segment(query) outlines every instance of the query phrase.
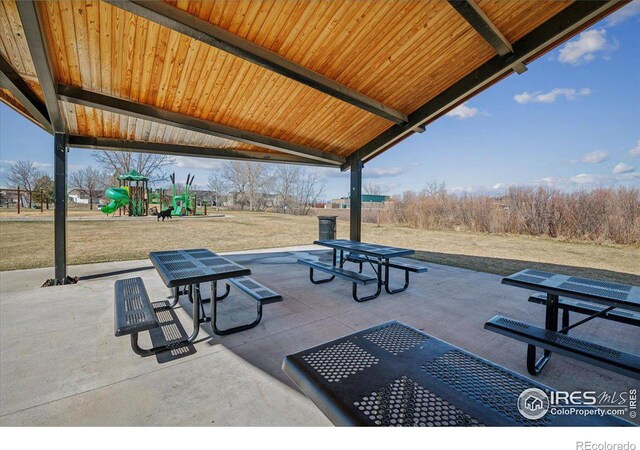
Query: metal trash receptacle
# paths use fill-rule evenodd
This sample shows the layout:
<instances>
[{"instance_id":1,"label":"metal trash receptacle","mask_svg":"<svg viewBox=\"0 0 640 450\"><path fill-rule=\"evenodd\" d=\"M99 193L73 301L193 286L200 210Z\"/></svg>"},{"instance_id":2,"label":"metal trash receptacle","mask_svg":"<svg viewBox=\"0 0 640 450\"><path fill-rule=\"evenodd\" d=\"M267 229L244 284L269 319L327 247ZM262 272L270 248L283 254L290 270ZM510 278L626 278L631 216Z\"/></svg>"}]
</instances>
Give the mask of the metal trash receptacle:
<instances>
[{"instance_id":1,"label":"metal trash receptacle","mask_svg":"<svg viewBox=\"0 0 640 450\"><path fill-rule=\"evenodd\" d=\"M318 216L319 222L319 240L331 240L336 238L336 222L337 216Z\"/></svg>"}]
</instances>

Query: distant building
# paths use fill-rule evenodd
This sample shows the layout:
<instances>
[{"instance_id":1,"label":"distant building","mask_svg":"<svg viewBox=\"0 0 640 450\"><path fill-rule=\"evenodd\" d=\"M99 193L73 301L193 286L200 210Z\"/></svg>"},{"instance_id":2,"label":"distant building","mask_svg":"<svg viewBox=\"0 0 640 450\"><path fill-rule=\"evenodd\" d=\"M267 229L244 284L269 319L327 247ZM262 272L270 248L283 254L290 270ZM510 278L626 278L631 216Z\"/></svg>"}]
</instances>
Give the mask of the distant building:
<instances>
[{"instance_id":1,"label":"distant building","mask_svg":"<svg viewBox=\"0 0 640 450\"><path fill-rule=\"evenodd\" d=\"M391 200L391 196L385 195L380 195L362 194L362 204L363 208L383 208L385 204ZM342 197L338 199L332 199L326 206L326 208L341 209L346 209L350 208L350 197Z\"/></svg>"}]
</instances>

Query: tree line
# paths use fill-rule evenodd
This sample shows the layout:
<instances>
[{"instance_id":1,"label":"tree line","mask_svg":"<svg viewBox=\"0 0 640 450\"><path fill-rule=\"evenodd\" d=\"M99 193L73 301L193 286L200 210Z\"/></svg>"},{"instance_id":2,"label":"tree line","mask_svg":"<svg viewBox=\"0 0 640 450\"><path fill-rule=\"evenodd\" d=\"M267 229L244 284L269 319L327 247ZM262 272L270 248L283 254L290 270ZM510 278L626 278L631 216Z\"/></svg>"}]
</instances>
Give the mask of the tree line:
<instances>
[{"instance_id":1,"label":"tree line","mask_svg":"<svg viewBox=\"0 0 640 450\"><path fill-rule=\"evenodd\" d=\"M296 166L267 164L241 161L224 162L210 174L207 186L211 197L217 206L232 202L234 207L256 211L270 208L282 213L306 215L322 196L325 188L316 171ZM117 184L117 176L133 169L149 177L151 185L167 179L167 170L176 163L172 156L162 155L102 151L92 153L97 165L73 171L69 174L68 187L76 190L89 198L89 208L93 209L93 200L103 196L106 188ZM51 175L42 170L39 164L28 160L11 163L8 169L6 179L11 187L19 187L29 192L29 208L33 202L53 201L54 184Z\"/></svg>"}]
</instances>

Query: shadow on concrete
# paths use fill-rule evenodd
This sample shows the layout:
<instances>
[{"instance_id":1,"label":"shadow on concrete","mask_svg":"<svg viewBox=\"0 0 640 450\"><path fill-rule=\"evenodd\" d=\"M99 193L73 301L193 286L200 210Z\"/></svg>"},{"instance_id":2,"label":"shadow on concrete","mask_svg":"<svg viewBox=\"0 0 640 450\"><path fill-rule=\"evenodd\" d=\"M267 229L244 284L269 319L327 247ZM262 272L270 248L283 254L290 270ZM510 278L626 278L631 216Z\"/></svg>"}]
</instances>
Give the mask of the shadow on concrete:
<instances>
[{"instance_id":1,"label":"shadow on concrete","mask_svg":"<svg viewBox=\"0 0 640 450\"><path fill-rule=\"evenodd\" d=\"M607 281L624 284L640 286L640 275L633 274L595 268L547 263L510 259L453 254L424 251L416 251L414 258L419 260L437 264L452 266L477 271L506 276L525 269L534 269Z\"/></svg>"},{"instance_id":2,"label":"shadow on concrete","mask_svg":"<svg viewBox=\"0 0 640 450\"><path fill-rule=\"evenodd\" d=\"M78 277L78 281L83 281L101 278L115 276L135 272L154 269L154 266L150 265L148 266L137 267L133 268L120 270L88 275Z\"/></svg>"},{"instance_id":3,"label":"shadow on concrete","mask_svg":"<svg viewBox=\"0 0 640 450\"><path fill-rule=\"evenodd\" d=\"M168 344L185 339L189 336L175 313L173 309L166 308L170 302L164 301L152 303L161 327L149 330L152 343L154 347ZM162 364L171 361L177 360L196 353L195 347L191 344L190 345L179 347L169 351L160 352L155 355L158 363Z\"/></svg>"}]
</instances>

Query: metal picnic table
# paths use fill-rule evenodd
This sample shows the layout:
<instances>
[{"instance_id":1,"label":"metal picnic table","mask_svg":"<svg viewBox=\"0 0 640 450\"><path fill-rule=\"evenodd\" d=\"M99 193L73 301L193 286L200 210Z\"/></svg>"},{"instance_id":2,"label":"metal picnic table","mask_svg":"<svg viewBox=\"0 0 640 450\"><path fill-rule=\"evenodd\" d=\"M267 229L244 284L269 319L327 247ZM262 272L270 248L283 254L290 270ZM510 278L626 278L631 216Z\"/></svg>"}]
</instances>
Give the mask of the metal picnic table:
<instances>
[{"instance_id":1,"label":"metal picnic table","mask_svg":"<svg viewBox=\"0 0 640 450\"><path fill-rule=\"evenodd\" d=\"M178 303L181 287L187 286L188 296L193 305L193 331L191 336L179 344L192 343L198 335L200 323L211 321L211 317L207 317L202 306L202 298L200 292L200 283L211 282L211 298L220 300L228 295L229 289L227 284L227 293L222 296L216 296L217 281L250 275L251 270L206 249L197 249L150 252L149 257L164 283L168 288L174 288L174 300L169 307L173 307ZM214 299L212 306L214 309L215 303Z\"/></svg>"},{"instance_id":2,"label":"metal picnic table","mask_svg":"<svg viewBox=\"0 0 640 450\"><path fill-rule=\"evenodd\" d=\"M289 377L335 425L382 426L619 426L632 424L620 418L577 413L553 415L539 409L535 411L540 417L525 416L521 411L526 410L529 401L541 402L540 408L549 407L547 395L552 389L399 322L394 320L285 357L282 368Z\"/></svg>"},{"instance_id":3,"label":"metal picnic table","mask_svg":"<svg viewBox=\"0 0 640 450\"><path fill-rule=\"evenodd\" d=\"M547 347L542 357L536 360L536 343L542 346L561 346L565 354L624 374L636 378L640 377L640 369L637 356L625 353L583 340L579 340L566 336L569 330L596 318L605 317L617 308L640 313L640 287L553 273L534 269L526 269L504 278L501 283L544 293L547 298L542 300L546 306L544 335L534 336L536 332L535 327L510 319L498 317L488 322L484 327L529 343L527 354L527 368L532 375L537 375L551 358L552 351ZM586 318L569 325L568 314L563 315L562 329L558 330L558 312L561 305L561 297L580 300L598 305L604 308L595 308ZM499 321L503 322L502 326L497 326Z\"/></svg>"},{"instance_id":4,"label":"metal picnic table","mask_svg":"<svg viewBox=\"0 0 640 450\"><path fill-rule=\"evenodd\" d=\"M364 301L376 298L380 295L383 285L386 292L390 294L398 293L407 289L409 284L409 271L418 272L425 272L427 267L419 267L415 265L396 263L391 263L390 259L415 254L414 250L410 249L374 244L342 239L316 240L314 244L330 248L334 251L332 261L334 271L343 268L345 262L349 260L362 263L368 263L373 269L376 274L377 291L372 295L359 300L356 295L354 282L354 298L358 301ZM405 271L405 283L402 288L394 289L390 286L390 268L397 268ZM328 280L320 280L319 282L330 281L333 277ZM317 283L312 277L312 282Z\"/></svg>"}]
</instances>

